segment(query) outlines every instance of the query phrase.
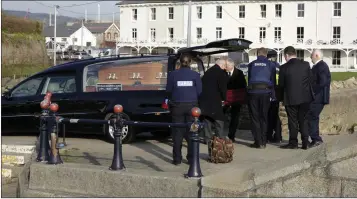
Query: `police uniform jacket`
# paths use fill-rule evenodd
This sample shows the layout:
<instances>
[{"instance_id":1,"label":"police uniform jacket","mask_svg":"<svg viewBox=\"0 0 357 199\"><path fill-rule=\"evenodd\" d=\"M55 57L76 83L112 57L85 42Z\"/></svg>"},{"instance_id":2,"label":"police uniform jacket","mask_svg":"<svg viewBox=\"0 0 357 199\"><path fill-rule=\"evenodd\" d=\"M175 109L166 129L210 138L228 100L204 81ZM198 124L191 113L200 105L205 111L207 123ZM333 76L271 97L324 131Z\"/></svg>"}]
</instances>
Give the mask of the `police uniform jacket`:
<instances>
[{"instance_id":1,"label":"police uniform jacket","mask_svg":"<svg viewBox=\"0 0 357 199\"><path fill-rule=\"evenodd\" d=\"M223 111L222 105L222 101L225 101L226 97L228 77L227 73L223 70L217 65L214 65L206 71L202 79L202 93L200 97L200 102L199 100L201 110L203 116L207 116L213 119L218 120L224 120L225 118Z\"/></svg>"},{"instance_id":2,"label":"police uniform jacket","mask_svg":"<svg viewBox=\"0 0 357 199\"><path fill-rule=\"evenodd\" d=\"M258 56L257 60L251 62L248 66L248 93L272 93L272 98L276 99L275 98L276 73L276 64L266 58L266 57L262 56Z\"/></svg>"},{"instance_id":3,"label":"police uniform jacket","mask_svg":"<svg viewBox=\"0 0 357 199\"><path fill-rule=\"evenodd\" d=\"M189 103L192 102L197 103L200 95L202 91L202 83L200 78L200 74L194 71L187 67L181 67L180 69L173 71L168 74L167 84L166 87L166 91L169 95L172 102L185 102Z\"/></svg>"}]
</instances>

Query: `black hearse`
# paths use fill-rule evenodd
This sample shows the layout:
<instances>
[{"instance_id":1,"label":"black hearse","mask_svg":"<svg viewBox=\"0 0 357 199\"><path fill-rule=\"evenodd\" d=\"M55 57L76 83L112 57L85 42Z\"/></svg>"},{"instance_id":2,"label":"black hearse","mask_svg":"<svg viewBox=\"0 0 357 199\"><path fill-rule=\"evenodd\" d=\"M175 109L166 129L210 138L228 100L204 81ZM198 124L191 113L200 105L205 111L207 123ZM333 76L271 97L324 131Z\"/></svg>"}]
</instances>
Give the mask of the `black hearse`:
<instances>
[{"instance_id":1,"label":"black hearse","mask_svg":"<svg viewBox=\"0 0 357 199\"><path fill-rule=\"evenodd\" d=\"M167 73L177 68L176 62L182 53L191 53L196 63L192 69L197 71L203 76L205 69L201 57L227 52L239 51L249 48L251 42L243 39L229 39L210 43L206 45L180 49L177 54L149 56L123 57L100 59L93 58L59 65L49 68L26 79L7 92L2 95L2 132L38 132L39 122L38 116L41 114L40 103L47 91L53 92L52 101L59 104L59 110L58 115L69 118L106 119L113 117L113 105L118 104L123 104L125 115L128 119L140 121L170 122L169 111L162 106L166 96L165 90ZM110 126L71 124L66 126L66 131L87 134L105 134L111 142L113 138L113 130ZM134 140L136 134L142 132L150 132L155 135L164 136L169 136L169 129L161 128L146 128L142 129L126 126L123 130L123 142L128 143Z\"/></svg>"}]
</instances>

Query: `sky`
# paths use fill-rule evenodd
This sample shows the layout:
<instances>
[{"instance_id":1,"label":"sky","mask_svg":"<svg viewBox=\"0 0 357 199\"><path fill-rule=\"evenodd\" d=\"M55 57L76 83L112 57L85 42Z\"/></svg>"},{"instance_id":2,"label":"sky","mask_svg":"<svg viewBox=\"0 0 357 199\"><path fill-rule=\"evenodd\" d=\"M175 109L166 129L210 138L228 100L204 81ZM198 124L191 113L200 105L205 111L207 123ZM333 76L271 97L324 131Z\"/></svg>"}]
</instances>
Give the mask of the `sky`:
<instances>
[{"instance_id":1,"label":"sky","mask_svg":"<svg viewBox=\"0 0 357 199\"><path fill-rule=\"evenodd\" d=\"M57 1L10 1L6 0L1 2L2 4L2 9L9 10L27 11L28 9L32 13L47 13L51 12L54 13L54 5L59 5L58 14L60 15L80 18L84 18L85 14L85 9L87 9L87 15L88 19L97 19L98 11L98 3L100 6L101 20L113 20L113 11L114 13L115 20L119 20L119 7L114 5L119 1ZM82 5L86 3L88 5Z\"/></svg>"}]
</instances>

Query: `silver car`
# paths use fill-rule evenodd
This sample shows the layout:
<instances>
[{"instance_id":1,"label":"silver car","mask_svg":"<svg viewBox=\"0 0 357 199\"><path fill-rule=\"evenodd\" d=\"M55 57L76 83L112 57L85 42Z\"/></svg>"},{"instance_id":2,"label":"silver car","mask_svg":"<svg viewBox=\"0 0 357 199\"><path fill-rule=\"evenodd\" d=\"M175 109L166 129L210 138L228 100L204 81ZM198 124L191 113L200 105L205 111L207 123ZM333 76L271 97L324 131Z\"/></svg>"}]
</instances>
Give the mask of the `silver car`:
<instances>
[{"instance_id":1,"label":"silver car","mask_svg":"<svg viewBox=\"0 0 357 199\"><path fill-rule=\"evenodd\" d=\"M86 52L82 51L84 52L74 52L76 53L72 54L71 59L75 59L73 60L80 59L85 59L92 58L92 56L91 56Z\"/></svg>"}]
</instances>

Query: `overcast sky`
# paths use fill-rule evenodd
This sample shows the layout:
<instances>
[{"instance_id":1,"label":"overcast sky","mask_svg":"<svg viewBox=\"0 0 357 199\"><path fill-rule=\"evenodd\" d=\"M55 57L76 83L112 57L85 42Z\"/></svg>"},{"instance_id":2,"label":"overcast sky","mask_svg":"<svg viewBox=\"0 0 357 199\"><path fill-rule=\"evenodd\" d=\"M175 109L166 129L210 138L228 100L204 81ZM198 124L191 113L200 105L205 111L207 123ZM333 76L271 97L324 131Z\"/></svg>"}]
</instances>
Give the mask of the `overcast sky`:
<instances>
[{"instance_id":1,"label":"overcast sky","mask_svg":"<svg viewBox=\"0 0 357 199\"><path fill-rule=\"evenodd\" d=\"M87 13L88 19L97 19L98 9L98 3L100 6L101 20L112 20L114 11L115 20L119 20L119 7L114 5L119 1L100 1L102 2L94 1L2 1L2 9L8 10L12 10L27 11L28 9L32 13L45 13L54 12L53 5L58 5L60 6L58 14L60 15L73 17L84 18L85 9L87 9ZM88 5L82 5L86 3Z\"/></svg>"}]
</instances>

